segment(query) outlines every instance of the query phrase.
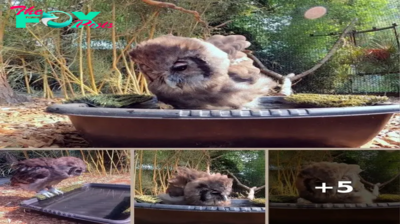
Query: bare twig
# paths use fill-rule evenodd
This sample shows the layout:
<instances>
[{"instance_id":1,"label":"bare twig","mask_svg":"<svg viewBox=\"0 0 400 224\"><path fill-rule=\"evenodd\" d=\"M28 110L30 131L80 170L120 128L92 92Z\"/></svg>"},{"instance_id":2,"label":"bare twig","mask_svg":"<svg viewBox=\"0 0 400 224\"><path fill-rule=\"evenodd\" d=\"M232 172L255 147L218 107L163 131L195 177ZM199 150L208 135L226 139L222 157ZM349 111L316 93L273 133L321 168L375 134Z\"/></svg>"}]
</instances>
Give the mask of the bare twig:
<instances>
[{"instance_id":1,"label":"bare twig","mask_svg":"<svg viewBox=\"0 0 400 224\"><path fill-rule=\"evenodd\" d=\"M142 0L142 2L143 2L150 5L163 8L169 8L173 9L186 13L192 14L195 18L197 22L202 23L207 31L209 31L208 23L206 21L202 20L200 15L197 11L191 10L186 9L182 7L180 7L172 3L162 2L157 1L153 0Z\"/></svg>"},{"instance_id":2,"label":"bare twig","mask_svg":"<svg viewBox=\"0 0 400 224\"><path fill-rule=\"evenodd\" d=\"M248 56L250 58L255 62L260 69L261 72L271 77L279 80L283 80L284 78L284 76L278 73L271 70L270 70L263 65L261 61L250 52L249 51L245 51L245 52Z\"/></svg>"},{"instance_id":3,"label":"bare twig","mask_svg":"<svg viewBox=\"0 0 400 224\"><path fill-rule=\"evenodd\" d=\"M358 19L354 19L345 29L336 42L325 57L318 63L315 66L308 70L297 75L292 78L291 77L291 81L295 81L300 79L308 75L313 73L329 60L336 52L339 48L341 43L344 38L350 31L354 25L357 20Z\"/></svg>"},{"instance_id":4,"label":"bare twig","mask_svg":"<svg viewBox=\"0 0 400 224\"><path fill-rule=\"evenodd\" d=\"M251 188L241 183L236 176L229 171L227 170L225 170L229 175L230 176L235 180L238 186L245 189L249 191L248 194L247 198L251 200L252 200L256 197L254 197L255 192L256 192L266 187L264 186L266 185L264 185L260 187L251 187Z\"/></svg>"},{"instance_id":5,"label":"bare twig","mask_svg":"<svg viewBox=\"0 0 400 224\"><path fill-rule=\"evenodd\" d=\"M247 190L251 190L249 189L251 188L241 183L236 176L231 173L230 171L226 170L227 173L236 181L238 186Z\"/></svg>"},{"instance_id":6,"label":"bare twig","mask_svg":"<svg viewBox=\"0 0 400 224\"><path fill-rule=\"evenodd\" d=\"M392 182L393 181L397 178L400 177L400 173L398 173L398 174L394 176L394 177L387 181L379 185L380 190L381 189L385 186ZM362 183L371 186L369 187L373 187L375 184L372 183L367 181L360 176L360 179Z\"/></svg>"},{"instance_id":7,"label":"bare twig","mask_svg":"<svg viewBox=\"0 0 400 224\"><path fill-rule=\"evenodd\" d=\"M222 27L232 22L233 22L233 20L229 20L225 22L211 28L216 29Z\"/></svg>"}]
</instances>

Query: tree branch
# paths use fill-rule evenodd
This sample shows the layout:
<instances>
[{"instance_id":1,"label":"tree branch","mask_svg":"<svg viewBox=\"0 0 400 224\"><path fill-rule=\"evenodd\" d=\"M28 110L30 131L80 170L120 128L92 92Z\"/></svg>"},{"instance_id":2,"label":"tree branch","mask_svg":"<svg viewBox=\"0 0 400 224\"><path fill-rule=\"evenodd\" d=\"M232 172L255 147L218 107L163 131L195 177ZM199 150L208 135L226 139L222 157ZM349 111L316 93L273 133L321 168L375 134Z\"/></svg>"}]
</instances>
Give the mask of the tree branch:
<instances>
[{"instance_id":1,"label":"tree branch","mask_svg":"<svg viewBox=\"0 0 400 224\"><path fill-rule=\"evenodd\" d=\"M279 80L283 80L284 78L284 76L265 67L260 60L249 51L245 51L245 52L248 56L251 59L255 62L260 69L261 72L271 77Z\"/></svg>"},{"instance_id":2,"label":"tree branch","mask_svg":"<svg viewBox=\"0 0 400 224\"><path fill-rule=\"evenodd\" d=\"M214 29L222 27L232 22L233 22L233 20L229 20L216 26L212 27Z\"/></svg>"},{"instance_id":3,"label":"tree branch","mask_svg":"<svg viewBox=\"0 0 400 224\"><path fill-rule=\"evenodd\" d=\"M158 7L164 8L168 8L173 9L186 13L192 14L195 18L197 22L202 23L205 27L206 30L209 31L208 23L206 21L202 20L200 14L196 11L186 9L182 7L180 7L172 3L162 2L157 1L153 0L142 0L142 2L146 3L146 4Z\"/></svg>"},{"instance_id":4,"label":"tree branch","mask_svg":"<svg viewBox=\"0 0 400 224\"><path fill-rule=\"evenodd\" d=\"M247 190L251 190L249 189L251 188L241 183L236 176L231 173L230 171L226 170L227 173L236 181L238 186Z\"/></svg>"},{"instance_id":5,"label":"tree branch","mask_svg":"<svg viewBox=\"0 0 400 224\"><path fill-rule=\"evenodd\" d=\"M258 187L254 190L257 192L265 188L266 186L267 185L262 185L264 186Z\"/></svg>"},{"instance_id":6,"label":"tree branch","mask_svg":"<svg viewBox=\"0 0 400 224\"><path fill-rule=\"evenodd\" d=\"M315 66L308 70L297 75L292 78L291 77L291 81L295 81L304 77L312 73L313 73L329 60L336 52L340 46L341 43L345 36L349 33L351 29L354 25L357 20L358 19L354 19L345 29L331 49L325 57L318 63Z\"/></svg>"},{"instance_id":7,"label":"tree branch","mask_svg":"<svg viewBox=\"0 0 400 224\"><path fill-rule=\"evenodd\" d=\"M390 183L400 176L400 173L398 173L398 174L394 176L394 177L387 181L379 185L379 188L382 189L382 188ZM360 176L360 179L362 183L371 186L369 187L373 187L375 184L372 183L367 181Z\"/></svg>"}]
</instances>

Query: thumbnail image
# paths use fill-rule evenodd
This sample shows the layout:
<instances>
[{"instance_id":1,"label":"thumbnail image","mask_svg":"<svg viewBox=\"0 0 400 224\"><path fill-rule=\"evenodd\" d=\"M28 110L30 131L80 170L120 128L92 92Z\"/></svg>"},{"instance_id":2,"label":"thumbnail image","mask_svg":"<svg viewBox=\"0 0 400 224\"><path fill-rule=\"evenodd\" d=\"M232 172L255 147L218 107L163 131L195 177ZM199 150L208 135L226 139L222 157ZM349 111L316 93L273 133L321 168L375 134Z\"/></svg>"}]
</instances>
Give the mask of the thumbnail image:
<instances>
[{"instance_id":1,"label":"thumbnail image","mask_svg":"<svg viewBox=\"0 0 400 224\"><path fill-rule=\"evenodd\" d=\"M237 150L233 151L227 150L135 150L134 155L135 194L134 215L135 224L148 224L152 223L165 224L177 224L192 223L215 224L219 223L232 224L246 223L265 224L265 150Z\"/></svg>"},{"instance_id":2,"label":"thumbnail image","mask_svg":"<svg viewBox=\"0 0 400 224\"><path fill-rule=\"evenodd\" d=\"M371 222L390 224L398 224L400 216L400 150L320 150L270 150L269 155L269 220L271 224L296 222L296 223L365 223Z\"/></svg>"},{"instance_id":3,"label":"thumbnail image","mask_svg":"<svg viewBox=\"0 0 400 224\"><path fill-rule=\"evenodd\" d=\"M24 224L37 223L61 223L65 224L86 223L130 223L130 185L131 181L130 172L130 150L68 150L0 150L0 223Z\"/></svg>"}]
</instances>

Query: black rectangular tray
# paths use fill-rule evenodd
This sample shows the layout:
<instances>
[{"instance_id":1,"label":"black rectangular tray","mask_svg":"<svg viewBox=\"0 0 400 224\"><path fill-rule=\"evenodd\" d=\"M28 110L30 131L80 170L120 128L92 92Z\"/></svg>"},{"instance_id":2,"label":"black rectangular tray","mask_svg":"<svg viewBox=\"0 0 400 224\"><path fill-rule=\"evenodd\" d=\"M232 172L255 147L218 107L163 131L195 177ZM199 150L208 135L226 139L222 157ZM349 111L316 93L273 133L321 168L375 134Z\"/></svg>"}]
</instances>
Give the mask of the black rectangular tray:
<instances>
[{"instance_id":1,"label":"black rectangular tray","mask_svg":"<svg viewBox=\"0 0 400 224\"><path fill-rule=\"evenodd\" d=\"M123 204L129 203L130 208L130 185L107 184L89 183L77 189L67 192L62 195L58 195L44 200L39 200L36 198L26 200L21 203L21 207L34 210L41 212L64 217L72 219L76 219L90 222L106 224L129 224L131 219L129 214L129 217L105 218L107 216L117 207Z\"/></svg>"},{"instance_id":2,"label":"black rectangular tray","mask_svg":"<svg viewBox=\"0 0 400 224\"><path fill-rule=\"evenodd\" d=\"M201 206L179 205L162 204L142 203L135 202L134 209L135 224L243 224L247 223L256 224L265 224L265 207L250 207L248 200L238 199L233 199L231 206L222 207L212 206Z\"/></svg>"}]
</instances>

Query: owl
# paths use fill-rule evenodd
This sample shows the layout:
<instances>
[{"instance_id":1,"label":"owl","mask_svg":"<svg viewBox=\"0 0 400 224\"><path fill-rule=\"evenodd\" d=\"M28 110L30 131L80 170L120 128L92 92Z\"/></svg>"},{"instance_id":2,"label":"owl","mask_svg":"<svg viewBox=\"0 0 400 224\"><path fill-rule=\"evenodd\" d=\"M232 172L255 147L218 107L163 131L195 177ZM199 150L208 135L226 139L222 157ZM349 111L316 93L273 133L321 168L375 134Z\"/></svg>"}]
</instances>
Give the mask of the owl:
<instances>
[{"instance_id":1,"label":"owl","mask_svg":"<svg viewBox=\"0 0 400 224\"><path fill-rule=\"evenodd\" d=\"M204 206L226 206L230 204L229 196L232 190L233 180L225 175L218 173L209 174L204 172L186 168L178 168L177 172L173 178L169 180L169 185L166 194L159 195L159 197L164 203L169 204L197 205Z\"/></svg>"},{"instance_id":2,"label":"owl","mask_svg":"<svg viewBox=\"0 0 400 224\"><path fill-rule=\"evenodd\" d=\"M261 74L259 69L253 65L253 61L243 52L250 44L243 35L231 35L227 36L215 35L205 40L169 35L164 35L138 44L130 53L130 57L137 65L146 78L149 90L162 102L170 105L177 109L233 109L256 108L260 107L259 97L273 93L272 89L278 86L277 82L268 77Z\"/></svg>"},{"instance_id":3,"label":"owl","mask_svg":"<svg viewBox=\"0 0 400 224\"><path fill-rule=\"evenodd\" d=\"M85 162L78 158L74 157L61 157L59 158L41 158L29 159L17 162L12 166L14 170L13 175L11 178L11 186L18 186L25 190L37 192L37 195L42 195L46 197L51 197L59 194L63 194L63 192L53 187L62 181L70 177L79 176L86 171L86 166Z\"/></svg>"},{"instance_id":4,"label":"owl","mask_svg":"<svg viewBox=\"0 0 400 224\"><path fill-rule=\"evenodd\" d=\"M188 167L178 167L174 177L168 180L168 187L166 191L166 193L170 195L171 196L176 197L183 196L184 194L184 189L187 183L194 180L198 178L209 176L209 174L205 172L187 168Z\"/></svg>"},{"instance_id":5,"label":"owl","mask_svg":"<svg viewBox=\"0 0 400 224\"><path fill-rule=\"evenodd\" d=\"M373 203L373 200L376 199L379 194L379 183L375 185L373 192L371 192L364 188L359 175L362 171L359 166L360 165L330 162L317 162L309 165L302 169L298 175L296 181L296 187L299 193L300 198L299 202L312 203ZM339 181L351 181L351 184L343 184L346 185L351 185L352 191L345 193L338 192L338 189L344 191L346 187L339 187ZM316 187L320 187L324 183L329 187L333 187L333 189L327 189L325 194L321 189L316 189Z\"/></svg>"}]
</instances>

